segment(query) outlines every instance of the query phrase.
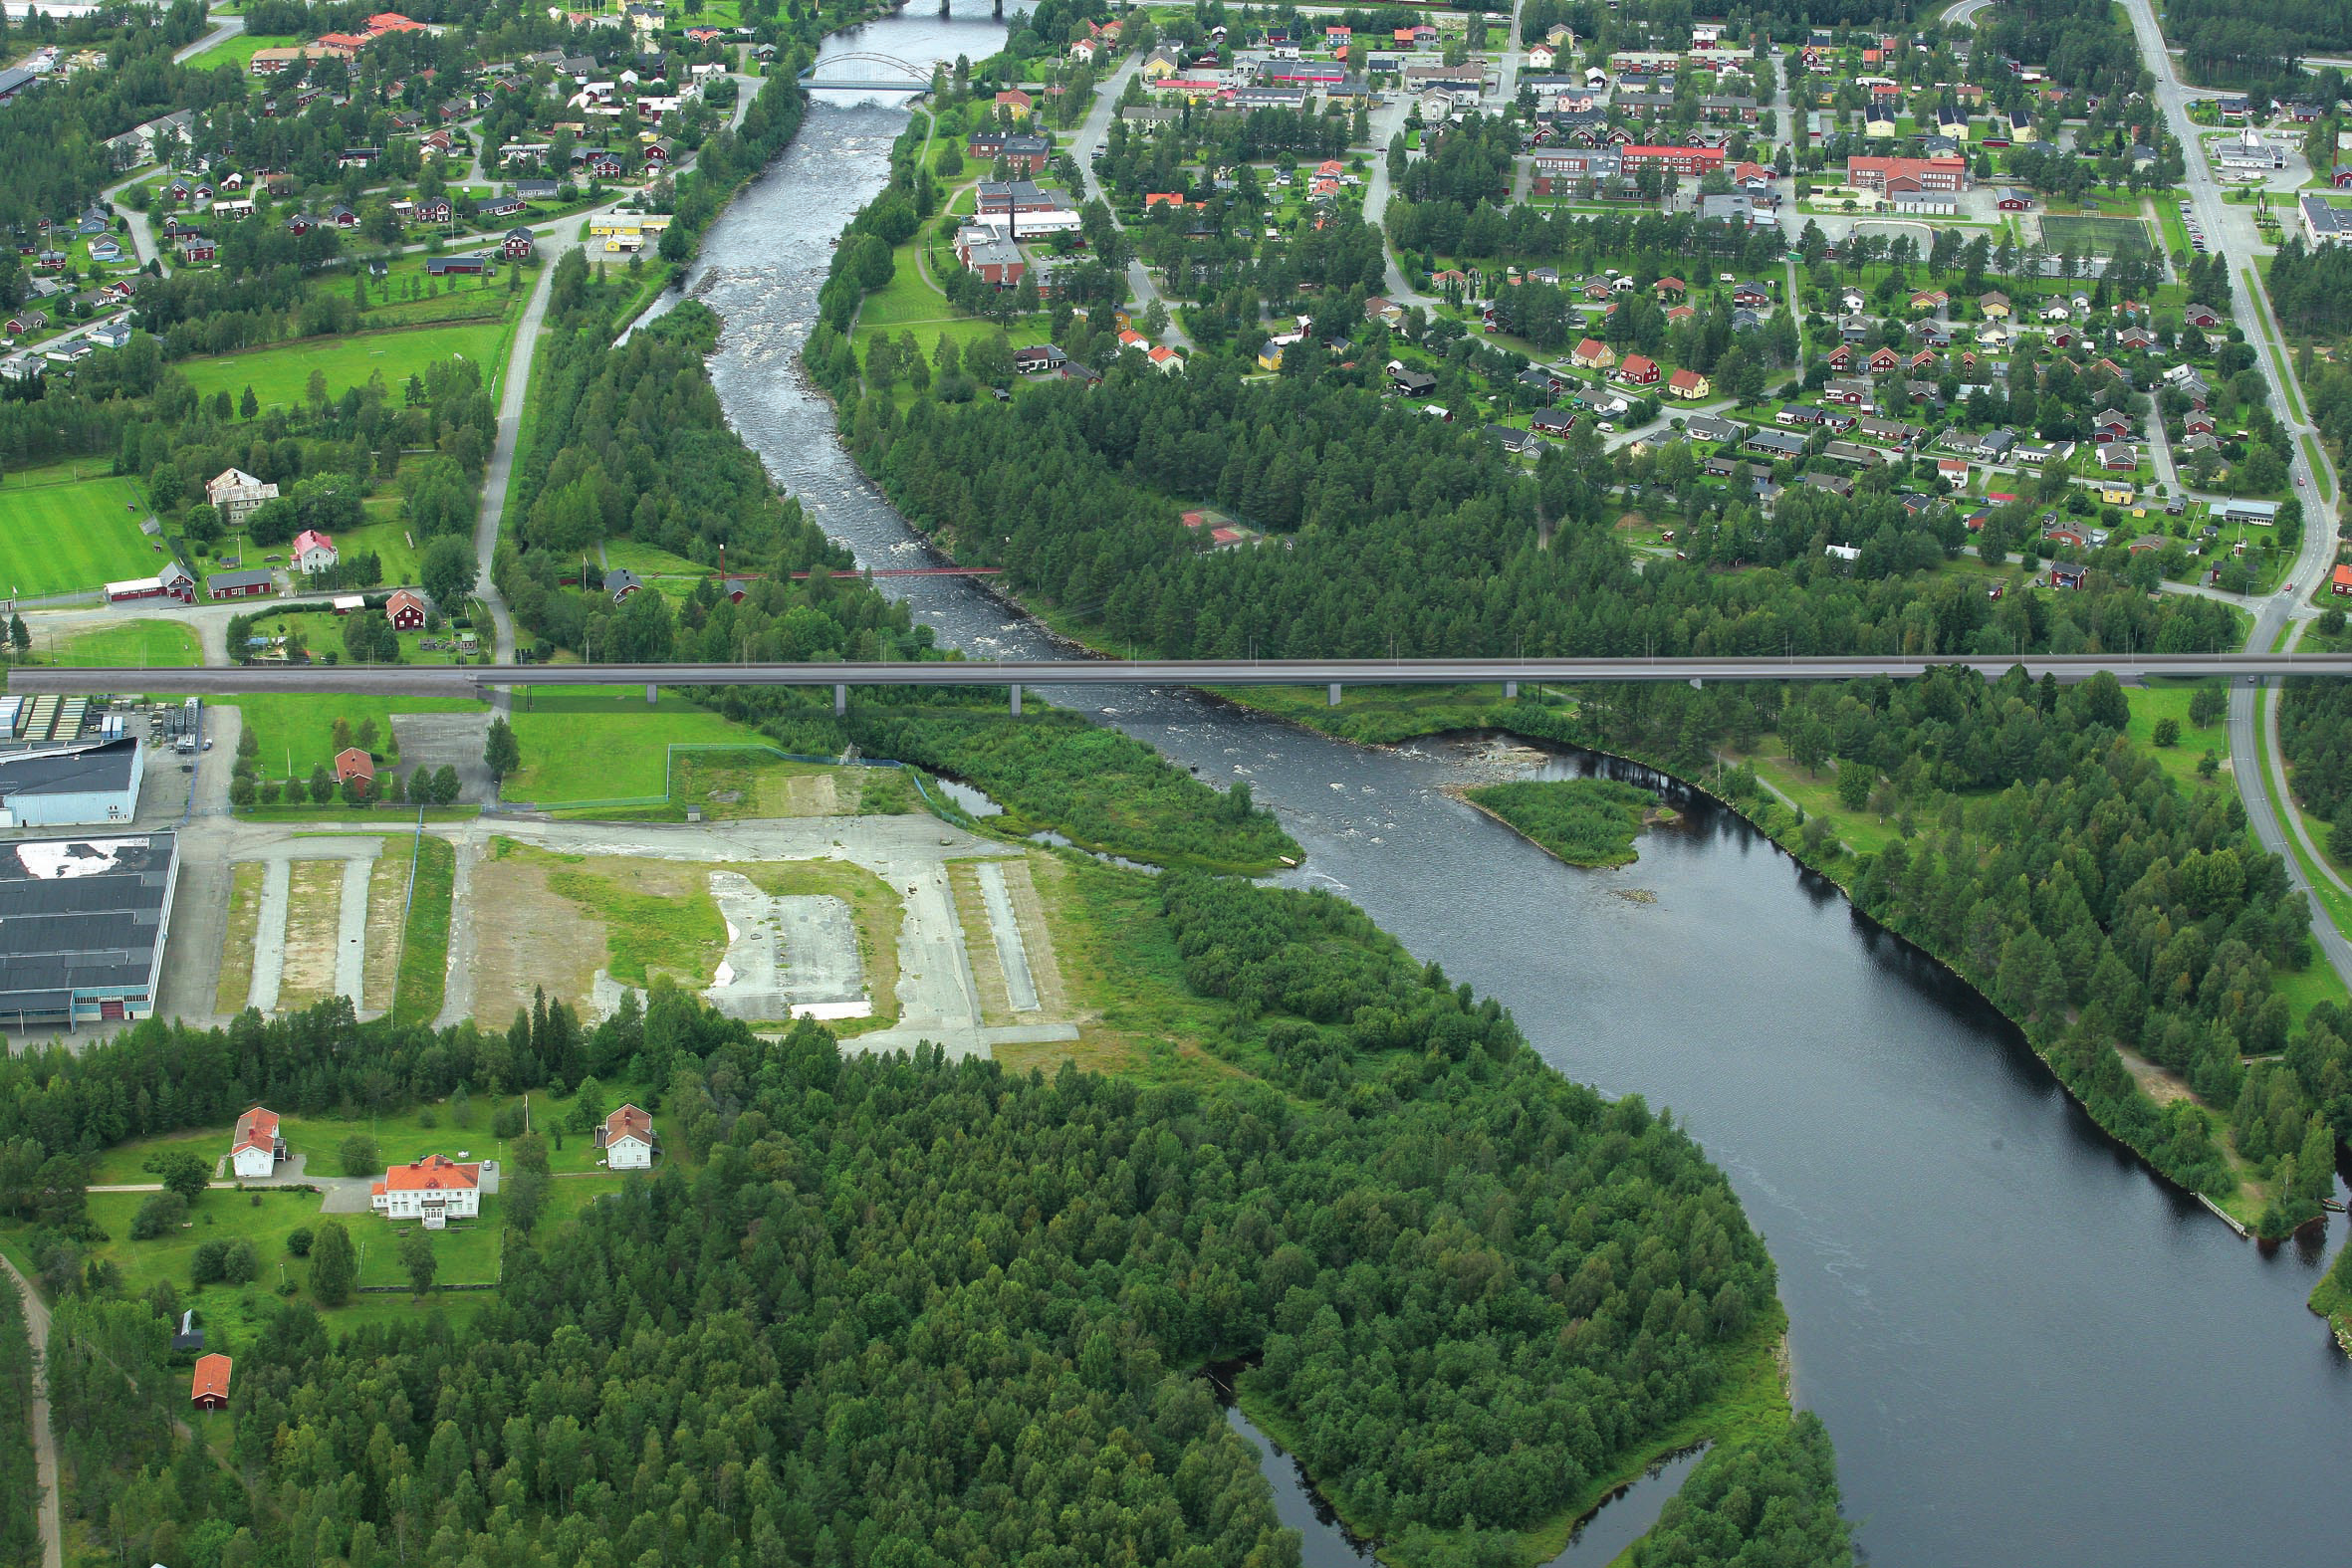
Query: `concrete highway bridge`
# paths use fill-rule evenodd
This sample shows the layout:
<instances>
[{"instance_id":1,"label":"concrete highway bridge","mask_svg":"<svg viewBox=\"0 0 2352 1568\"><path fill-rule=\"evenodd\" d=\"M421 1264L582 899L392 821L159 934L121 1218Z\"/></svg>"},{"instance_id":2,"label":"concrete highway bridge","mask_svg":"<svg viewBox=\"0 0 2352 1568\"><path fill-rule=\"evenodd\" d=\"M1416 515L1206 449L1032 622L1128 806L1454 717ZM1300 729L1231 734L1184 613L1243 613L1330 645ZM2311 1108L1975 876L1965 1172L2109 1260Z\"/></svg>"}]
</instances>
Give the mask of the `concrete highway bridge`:
<instances>
[{"instance_id":1,"label":"concrete highway bridge","mask_svg":"<svg viewBox=\"0 0 2352 1568\"><path fill-rule=\"evenodd\" d=\"M2072 684L2103 670L2130 684L2156 677L2352 676L2352 655L2232 651L2218 654L2137 654L1905 657L1901 656L1292 660L1116 660L943 661L916 663L448 665L257 665L162 668L16 666L7 670L7 690L25 694L92 694L132 689L151 695L234 695L282 691L477 697L494 687L642 686L650 704L662 687L753 685L832 688L835 711L843 710L851 686L1008 686L1012 711L1019 714L1024 686L1324 686L1334 707L1348 685L1499 685L1508 698L1524 683L1772 681L1915 677L1933 668L1968 668L1994 678L2013 667Z\"/></svg>"}]
</instances>

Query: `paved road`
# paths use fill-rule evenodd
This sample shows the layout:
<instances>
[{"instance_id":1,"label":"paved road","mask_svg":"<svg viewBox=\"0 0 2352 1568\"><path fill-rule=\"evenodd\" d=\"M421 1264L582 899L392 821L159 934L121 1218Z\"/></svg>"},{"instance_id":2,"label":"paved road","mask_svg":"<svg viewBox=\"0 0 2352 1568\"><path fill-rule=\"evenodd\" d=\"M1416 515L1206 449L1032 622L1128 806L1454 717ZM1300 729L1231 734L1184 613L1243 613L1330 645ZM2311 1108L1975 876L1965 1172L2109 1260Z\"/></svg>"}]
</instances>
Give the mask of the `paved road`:
<instances>
[{"instance_id":1,"label":"paved road","mask_svg":"<svg viewBox=\"0 0 2352 1568\"><path fill-rule=\"evenodd\" d=\"M209 49L246 31L243 17L216 14L208 15L207 20L216 24L208 33L173 54L172 64L180 65Z\"/></svg>"},{"instance_id":2,"label":"paved road","mask_svg":"<svg viewBox=\"0 0 2352 1568\"><path fill-rule=\"evenodd\" d=\"M1109 123L1128 82L1140 71L1143 56L1131 53L1122 64L1096 87L1095 102L1067 144L1079 172L1079 199L1109 199L1096 177L1090 153L1106 144ZM1141 318L1155 300L1166 303L1141 259L1129 260L1125 276L1134 304L1136 331L1142 331ZM1177 321L1173 305L1169 305L1169 325L1162 342L1189 352L1196 346ZM1113 210L1112 224L1124 230Z\"/></svg>"},{"instance_id":3,"label":"paved road","mask_svg":"<svg viewBox=\"0 0 2352 1568\"><path fill-rule=\"evenodd\" d=\"M34 1355L34 1380L31 1411L32 1437L36 1458L36 1480L40 1489L39 1518L42 1546L42 1568L62 1568L63 1558L58 1463L50 1413L44 1363L49 1330L49 1311L33 1287L5 1256L0 1256L0 1264L20 1295Z\"/></svg>"},{"instance_id":4,"label":"paved road","mask_svg":"<svg viewBox=\"0 0 2352 1568\"><path fill-rule=\"evenodd\" d=\"M1365 222L1377 230L1381 228L1392 189L1386 150L1396 135L1401 134L1412 106L1412 98L1401 91L1372 117L1373 156L1366 182L1362 213ZM1417 306L1429 311L1443 302L1411 286L1383 234L1387 297L1401 307Z\"/></svg>"},{"instance_id":5,"label":"paved road","mask_svg":"<svg viewBox=\"0 0 2352 1568\"><path fill-rule=\"evenodd\" d=\"M541 666L266 666L151 670L140 679L149 692L238 694L296 689L311 692L471 695L486 684L642 686L647 689L710 685L1102 686L1450 684L1499 682L1811 680L1913 677L1938 667L1967 667L1994 677L2020 665L2030 675L2075 682L2104 670L2127 682L2153 677L2277 676L2310 672L2352 677L2352 653L2305 655L2242 650L2216 654L2098 654L2001 656L1595 657L1547 658L1082 660L968 661L927 663L640 664L565 664ZM7 689L23 693L87 694L120 685L120 670L23 666L7 670Z\"/></svg>"},{"instance_id":6,"label":"paved road","mask_svg":"<svg viewBox=\"0 0 2352 1568\"><path fill-rule=\"evenodd\" d=\"M2314 475L2298 438L2315 427L2296 419L2278 368L2281 336L2265 300L2246 290L2243 266L2249 250L2224 221L2241 210L2227 207L2186 107L2190 97L2167 50L2150 0L2124 0L2144 62L2155 80L2156 98L2171 131L2183 144L2187 195L2207 234L2225 238L2223 253L2231 256L2232 315L2258 346L2257 364L2268 390L2270 405L2290 436L2289 466L2306 513L2300 550L2286 581L2307 592L2333 560L2337 545L2338 513L2323 497L2335 493L2332 469ZM2275 726L2257 727L2254 683L2234 681L2230 702L2230 730L2234 773L2247 817L2262 847L2282 857L2290 885L2309 894L2312 890L2261 781L2267 769L2283 782L2284 770L2277 753ZM2290 619L2315 616L2316 610L2287 588L2258 603L2248 649L2269 649ZM2314 936L2339 977L2352 987L2352 947L2323 912L2313 923Z\"/></svg>"}]
</instances>

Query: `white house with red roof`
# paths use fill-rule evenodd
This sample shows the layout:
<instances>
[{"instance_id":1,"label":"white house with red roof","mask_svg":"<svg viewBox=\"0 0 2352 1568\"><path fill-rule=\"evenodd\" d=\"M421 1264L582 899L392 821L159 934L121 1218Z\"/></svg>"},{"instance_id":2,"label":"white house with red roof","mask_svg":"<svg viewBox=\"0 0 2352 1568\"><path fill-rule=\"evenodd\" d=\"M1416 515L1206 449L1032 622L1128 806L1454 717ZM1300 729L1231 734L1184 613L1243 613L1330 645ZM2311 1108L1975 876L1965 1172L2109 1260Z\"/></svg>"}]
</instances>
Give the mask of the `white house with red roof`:
<instances>
[{"instance_id":1,"label":"white house with red roof","mask_svg":"<svg viewBox=\"0 0 2352 1568\"><path fill-rule=\"evenodd\" d=\"M232 1173L240 1180L265 1179L273 1175L277 1161L285 1156L286 1149L277 1113L257 1105L245 1112L237 1121L231 1152Z\"/></svg>"},{"instance_id":2,"label":"white house with red roof","mask_svg":"<svg viewBox=\"0 0 2352 1568\"><path fill-rule=\"evenodd\" d=\"M631 1104L625 1104L607 1116L595 1136L597 1146L604 1151L606 1167L612 1170L638 1170L651 1168L658 1143L649 1113Z\"/></svg>"},{"instance_id":3,"label":"white house with red roof","mask_svg":"<svg viewBox=\"0 0 2352 1568\"><path fill-rule=\"evenodd\" d=\"M448 1219L471 1219L480 1216L481 1163L461 1163L436 1153L412 1164L389 1167L383 1180L371 1184L371 1206L374 1212L390 1220L420 1220L427 1230L443 1229Z\"/></svg>"},{"instance_id":4,"label":"white house with red roof","mask_svg":"<svg viewBox=\"0 0 2352 1568\"><path fill-rule=\"evenodd\" d=\"M296 570L311 572L334 566L338 560L338 550L330 535L314 530L305 530L296 536L292 544L290 560Z\"/></svg>"}]
</instances>

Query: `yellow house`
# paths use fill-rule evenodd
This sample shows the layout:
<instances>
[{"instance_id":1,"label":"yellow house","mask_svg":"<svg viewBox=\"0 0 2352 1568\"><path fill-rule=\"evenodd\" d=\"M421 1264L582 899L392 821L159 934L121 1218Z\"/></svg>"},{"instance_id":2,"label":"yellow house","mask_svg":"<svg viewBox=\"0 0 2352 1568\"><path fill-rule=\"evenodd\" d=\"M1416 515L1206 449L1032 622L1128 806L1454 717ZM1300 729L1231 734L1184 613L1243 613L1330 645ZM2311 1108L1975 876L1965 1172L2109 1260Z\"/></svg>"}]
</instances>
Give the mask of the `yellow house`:
<instances>
[{"instance_id":1,"label":"yellow house","mask_svg":"<svg viewBox=\"0 0 2352 1568\"><path fill-rule=\"evenodd\" d=\"M1614 365L1618 359L1614 350L1601 341L1587 337L1579 341L1570 355L1572 365L1578 368L1595 369L1605 369Z\"/></svg>"},{"instance_id":2,"label":"yellow house","mask_svg":"<svg viewBox=\"0 0 2352 1568\"><path fill-rule=\"evenodd\" d=\"M1994 292L1980 297L1979 304L1982 315L1988 320L2006 320L2011 314L2010 302L2004 294Z\"/></svg>"},{"instance_id":3,"label":"yellow house","mask_svg":"<svg viewBox=\"0 0 2352 1568\"><path fill-rule=\"evenodd\" d=\"M2102 482L2100 489L2101 504L2120 506L2131 506L2135 498L2135 490L2131 487Z\"/></svg>"},{"instance_id":4,"label":"yellow house","mask_svg":"<svg viewBox=\"0 0 2352 1568\"><path fill-rule=\"evenodd\" d=\"M1009 89L996 94L995 105L1016 122L1024 121L1029 117L1035 103L1030 95L1017 89Z\"/></svg>"},{"instance_id":5,"label":"yellow house","mask_svg":"<svg viewBox=\"0 0 2352 1568\"><path fill-rule=\"evenodd\" d=\"M1263 370L1270 372L1279 371L1283 361L1285 344L1271 341L1257 353L1257 364Z\"/></svg>"},{"instance_id":6,"label":"yellow house","mask_svg":"<svg viewBox=\"0 0 2352 1568\"><path fill-rule=\"evenodd\" d=\"M1668 377L1667 388L1670 395L1682 400L1695 400L1708 396L1710 391L1710 380L1703 374L1691 369L1678 369Z\"/></svg>"},{"instance_id":7,"label":"yellow house","mask_svg":"<svg viewBox=\"0 0 2352 1568\"><path fill-rule=\"evenodd\" d=\"M1171 56L1156 53L1146 60L1142 68L1142 74L1147 81L1159 81L1175 75L1178 68L1178 62Z\"/></svg>"}]
</instances>

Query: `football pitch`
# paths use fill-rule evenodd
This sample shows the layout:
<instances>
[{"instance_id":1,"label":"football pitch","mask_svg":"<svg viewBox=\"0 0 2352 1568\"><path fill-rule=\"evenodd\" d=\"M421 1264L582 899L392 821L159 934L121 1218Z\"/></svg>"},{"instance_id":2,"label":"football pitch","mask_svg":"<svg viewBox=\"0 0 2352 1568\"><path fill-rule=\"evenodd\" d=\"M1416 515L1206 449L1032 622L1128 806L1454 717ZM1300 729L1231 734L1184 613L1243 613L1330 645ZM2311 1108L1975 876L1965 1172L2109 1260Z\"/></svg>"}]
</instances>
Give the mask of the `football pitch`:
<instances>
[{"instance_id":1,"label":"football pitch","mask_svg":"<svg viewBox=\"0 0 2352 1568\"><path fill-rule=\"evenodd\" d=\"M32 597L100 588L108 581L153 574L167 559L159 546L142 535L138 526L149 514L139 487L128 478L109 477L75 480L62 468L11 474L0 485L0 592L12 597Z\"/></svg>"},{"instance_id":2,"label":"football pitch","mask_svg":"<svg viewBox=\"0 0 2352 1568\"><path fill-rule=\"evenodd\" d=\"M2077 256L2132 257L2148 253L2152 248L2143 221L2133 218L2082 215L2042 216L2040 223L2044 249L2054 254L2070 251Z\"/></svg>"}]
</instances>

